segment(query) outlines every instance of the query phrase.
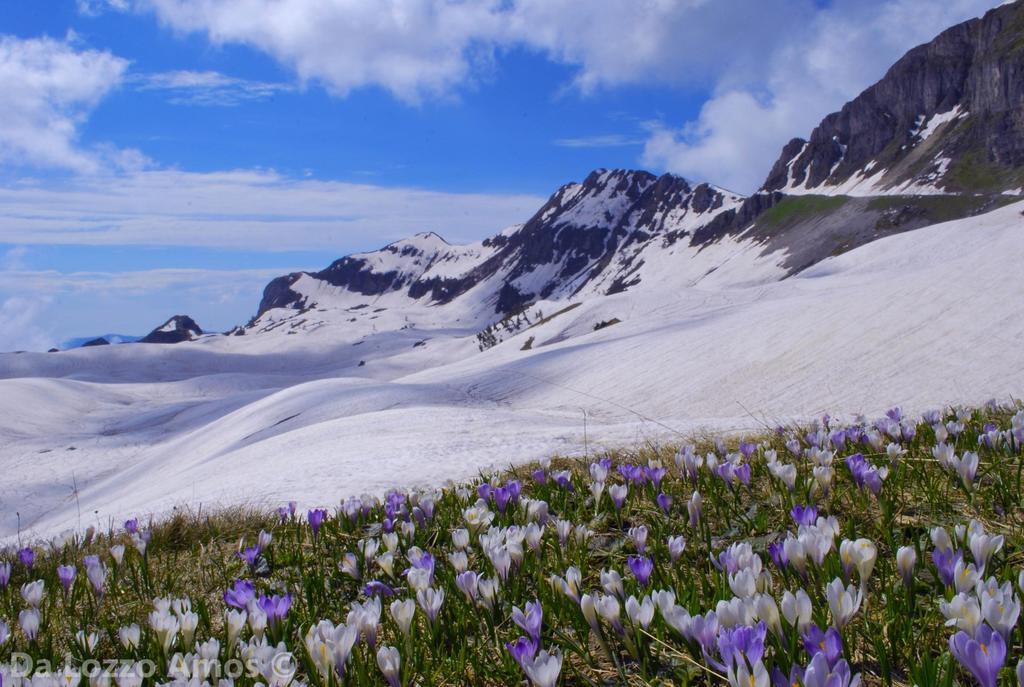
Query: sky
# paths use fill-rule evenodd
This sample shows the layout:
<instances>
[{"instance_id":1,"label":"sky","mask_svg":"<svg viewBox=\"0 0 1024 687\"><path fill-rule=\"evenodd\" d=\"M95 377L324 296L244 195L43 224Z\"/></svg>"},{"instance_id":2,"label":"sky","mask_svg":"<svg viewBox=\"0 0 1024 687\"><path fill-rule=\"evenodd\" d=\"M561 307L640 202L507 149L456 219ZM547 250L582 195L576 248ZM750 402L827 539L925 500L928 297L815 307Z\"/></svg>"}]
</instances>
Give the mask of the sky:
<instances>
[{"instance_id":1,"label":"sky","mask_svg":"<svg viewBox=\"0 0 1024 687\"><path fill-rule=\"evenodd\" d=\"M1 0L0 16L0 350L43 350L73 337L107 334L143 335L174 314L190 314L207 331L225 330L253 316L263 287L275 275L322 268L341 255L373 249L412 233L433 230L453 243L478 240L529 218L558 187L601 167L670 172L746 194L756 190L787 140L808 135L819 120L880 78L906 50L1001 3L995 0L390 0Z\"/></svg>"}]
</instances>

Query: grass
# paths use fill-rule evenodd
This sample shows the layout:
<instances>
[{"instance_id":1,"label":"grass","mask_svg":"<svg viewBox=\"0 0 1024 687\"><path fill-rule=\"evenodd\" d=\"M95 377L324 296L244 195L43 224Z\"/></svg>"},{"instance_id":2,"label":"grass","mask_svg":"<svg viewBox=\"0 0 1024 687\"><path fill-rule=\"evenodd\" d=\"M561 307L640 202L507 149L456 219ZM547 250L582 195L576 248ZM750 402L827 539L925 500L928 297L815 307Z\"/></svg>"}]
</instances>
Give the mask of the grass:
<instances>
[{"instance_id":1,"label":"grass","mask_svg":"<svg viewBox=\"0 0 1024 687\"><path fill-rule=\"evenodd\" d=\"M434 492L342 501L314 532L316 514L236 508L211 513L184 510L142 526L134 536L121 529L32 547L36 558L30 570L13 550L0 554L13 573L0 592L0 665L23 653L54 668L71 665L67 687L95 660L125 659L157 671L145 683L211 678L238 661L246 668L231 685L304 683L316 687L381 684L391 674L393 685L524 684L604 685L719 684L727 670L719 647L744 638L726 626L747 625L763 635L764 651L749 648L739 660L787 674L811 661L798 629L785 619L785 594L805 589L812 609L806 623L839 631L842 663L869 685L973 685L973 677L951 654L942 606L960 591L973 600L973 584L946 584L931 560L941 527L964 559L1019 596L1017 576L1024 565L1024 508L1021 501L1024 412L1019 406L950 410L928 420L888 419L846 427L790 427L727 440L696 436L682 446L655 446L523 466ZM225 593L240 579L259 597L247 606L248 627L229 631ZM1024 654L1024 624L1017 616L1006 631L1007 656L999 685L1015 684L1012 667ZM977 476L965 479L935 456L936 445L948 445L958 459L978 455ZM830 606L825 589L832 584L864 599L848 620ZM376 650L385 645L399 651L399 674L382 672ZM291 607L279 622L266 620L269 598L288 594ZM895 554L903 547L917 557L908 583L899 574ZM799 527L791 513L796 505L814 506L822 521ZM18 624L36 602L42 626L34 639ZM539 629L515 612L535 600L543 612ZM415 599L407 633L390 604ZM67 593L59 584L57 565L75 565L78 574ZM435 621L427 617L427 588L445 592ZM86 576L88 554L106 575L97 593ZM822 558L801 565L800 542L821 544ZM524 636L526 672L506 646ZM123 645L118 629L138 624L139 644ZM42 579L46 592L34 603L22 586ZM992 556L979 560L980 541L1002 537ZM521 624L533 628L544 655L532 649ZM587 616L585 594L603 611ZM787 540L788 563L774 549ZM119 563L110 551L114 545L126 547ZM711 619L723 628L702 634ZM138 685L123 674L118 687Z\"/></svg>"},{"instance_id":2,"label":"grass","mask_svg":"<svg viewBox=\"0 0 1024 687\"><path fill-rule=\"evenodd\" d=\"M803 196L788 196L761 215L758 219L759 225L771 228L778 228L794 224L812 217L827 215L839 209L848 201L850 197L844 196L801 195Z\"/></svg>"},{"instance_id":3,"label":"grass","mask_svg":"<svg viewBox=\"0 0 1024 687\"><path fill-rule=\"evenodd\" d=\"M985 160L983 153L976 151L969 151L960 156L952 165L944 178L951 187L966 192L993 193L1024 186L1024 171L1018 168L1013 168L991 163Z\"/></svg>"},{"instance_id":4,"label":"grass","mask_svg":"<svg viewBox=\"0 0 1024 687\"><path fill-rule=\"evenodd\" d=\"M932 195L930 196L881 196L872 198L868 204L868 211L885 211L910 206L921 209L931 222L938 223L959 219L1003 206L1021 200L1016 196L993 196Z\"/></svg>"}]
</instances>

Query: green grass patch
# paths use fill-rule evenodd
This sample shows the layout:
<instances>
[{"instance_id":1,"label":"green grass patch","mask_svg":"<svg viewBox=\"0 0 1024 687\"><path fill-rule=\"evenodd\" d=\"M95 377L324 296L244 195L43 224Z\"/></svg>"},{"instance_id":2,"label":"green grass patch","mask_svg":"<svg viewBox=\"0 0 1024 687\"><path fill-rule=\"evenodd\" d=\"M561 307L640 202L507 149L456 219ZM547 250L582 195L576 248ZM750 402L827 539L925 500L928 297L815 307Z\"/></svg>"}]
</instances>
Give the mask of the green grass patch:
<instances>
[{"instance_id":1,"label":"green grass patch","mask_svg":"<svg viewBox=\"0 0 1024 687\"><path fill-rule=\"evenodd\" d=\"M828 215L838 210L849 200L848 196L802 195L804 196L788 196L760 216L757 221L760 226L775 227L788 226L811 218Z\"/></svg>"}]
</instances>

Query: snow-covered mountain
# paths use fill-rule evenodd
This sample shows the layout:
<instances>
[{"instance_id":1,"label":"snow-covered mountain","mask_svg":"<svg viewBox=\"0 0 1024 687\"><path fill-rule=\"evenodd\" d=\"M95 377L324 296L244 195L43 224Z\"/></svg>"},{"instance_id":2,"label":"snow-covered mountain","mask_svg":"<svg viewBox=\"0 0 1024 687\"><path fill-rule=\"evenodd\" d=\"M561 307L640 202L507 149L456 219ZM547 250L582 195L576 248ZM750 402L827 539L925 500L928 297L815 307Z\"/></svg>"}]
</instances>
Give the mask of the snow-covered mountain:
<instances>
[{"instance_id":1,"label":"snow-covered mountain","mask_svg":"<svg viewBox=\"0 0 1024 687\"><path fill-rule=\"evenodd\" d=\"M582 182L563 185L525 225L511 227L478 243L454 247L435 233L419 234L373 252L346 256L317 273L294 273L274 280L267 286L256 317L235 335L281 330L294 331L322 326L327 318L323 313L344 310L352 323L377 320L376 329L395 324L405 327L442 322L480 328L537 302L620 292L646 278L660 277L644 266L653 259L673 257L678 269L705 246L699 231L722 213L738 208L744 198L704 183L694 187L681 177L667 174L659 178L642 171L596 170ZM704 263L692 277L697 280L714 265ZM382 312L401 312L399 320Z\"/></svg>"},{"instance_id":2,"label":"snow-covered mountain","mask_svg":"<svg viewBox=\"0 0 1024 687\"><path fill-rule=\"evenodd\" d=\"M224 335L203 334L190 318L174 317L146 338L181 341L172 346L126 345L0 356L0 466L10 478L0 484L0 540L21 530L38 535L181 505L298 501L324 506L347 494L458 479L486 467L638 440L665 441L688 431L742 429L832 413L880 412L891 403L916 411L933 405L1022 396L1024 377L1024 202L1013 185L1024 171L1019 42L1005 42L1024 15L1019 2L944 33L935 42L912 51L877 85L821 124L808 141L789 144L763 190L747 198L675 176L602 169L557 190L530 220L470 245L454 246L431 232L340 259L319 272L282 275L267 286L254 318ZM961 193L964 164L994 182ZM951 159L942 175L929 178L928 166L943 155Z\"/></svg>"},{"instance_id":3,"label":"snow-covered mountain","mask_svg":"<svg viewBox=\"0 0 1024 687\"><path fill-rule=\"evenodd\" d=\"M889 70L885 77L835 113L828 115L806 140L797 138L787 144L762 188L792 194L839 194L856 195L1024 192L1024 2L1012 2L992 10L983 17L950 28L930 42L910 51Z\"/></svg>"}]
</instances>

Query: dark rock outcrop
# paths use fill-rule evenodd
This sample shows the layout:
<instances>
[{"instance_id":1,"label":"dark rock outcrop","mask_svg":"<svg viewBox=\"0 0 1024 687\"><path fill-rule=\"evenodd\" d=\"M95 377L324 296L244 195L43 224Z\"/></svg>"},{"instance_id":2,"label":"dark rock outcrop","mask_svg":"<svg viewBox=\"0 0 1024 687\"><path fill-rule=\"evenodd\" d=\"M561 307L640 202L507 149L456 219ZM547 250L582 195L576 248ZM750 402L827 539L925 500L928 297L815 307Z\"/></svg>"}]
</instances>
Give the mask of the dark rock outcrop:
<instances>
[{"instance_id":1,"label":"dark rock outcrop","mask_svg":"<svg viewBox=\"0 0 1024 687\"><path fill-rule=\"evenodd\" d=\"M110 345L110 341L103 337L98 337L85 342L80 346L83 348L88 347L103 346Z\"/></svg>"},{"instance_id":2,"label":"dark rock outcrop","mask_svg":"<svg viewBox=\"0 0 1024 687\"><path fill-rule=\"evenodd\" d=\"M175 315L169 319L162 325L152 331L140 340L141 343L172 344L191 340L201 335L203 331L190 316L182 315Z\"/></svg>"}]
</instances>

